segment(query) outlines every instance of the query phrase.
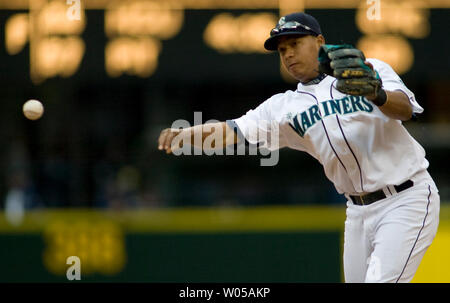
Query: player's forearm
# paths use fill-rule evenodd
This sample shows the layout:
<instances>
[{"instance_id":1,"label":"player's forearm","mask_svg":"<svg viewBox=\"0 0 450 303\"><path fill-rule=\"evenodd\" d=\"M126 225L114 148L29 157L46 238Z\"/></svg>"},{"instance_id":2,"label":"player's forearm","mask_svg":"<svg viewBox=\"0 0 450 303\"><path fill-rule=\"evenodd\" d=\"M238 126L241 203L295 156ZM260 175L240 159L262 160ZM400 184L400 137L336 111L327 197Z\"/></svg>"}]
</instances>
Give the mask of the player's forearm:
<instances>
[{"instance_id":1,"label":"player's forearm","mask_svg":"<svg viewBox=\"0 0 450 303\"><path fill-rule=\"evenodd\" d=\"M234 131L224 122L220 122L216 123L209 123L195 126L183 129L171 128L167 128L161 131L158 140L158 150L164 150L169 154L186 146L191 145L203 150L210 149L223 148L229 145L236 144L238 139Z\"/></svg>"},{"instance_id":2,"label":"player's forearm","mask_svg":"<svg viewBox=\"0 0 450 303\"><path fill-rule=\"evenodd\" d=\"M386 102L378 108L386 115L391 118L406 121L412 118L412 108L408 98L404 92L400 91L389 91L385 90L387 97Z\"/></svg>"},{"instance_id":3,"label":"player's forearm","mask_svg":"<svg viewBox=\"0 0 450 303\"><path fill-rule=\"evenodd\" d=\"M198 148L203 149L207 149L224 148L229 145L236 144L238 140L233 130L229 128L226 122L219 122L215 123L211 123L199 125L194 126L183 130L183 136L190 137L190 144ZM209 140L206 142L205 142L207 138Z\"/></svg>"}]
</instances>

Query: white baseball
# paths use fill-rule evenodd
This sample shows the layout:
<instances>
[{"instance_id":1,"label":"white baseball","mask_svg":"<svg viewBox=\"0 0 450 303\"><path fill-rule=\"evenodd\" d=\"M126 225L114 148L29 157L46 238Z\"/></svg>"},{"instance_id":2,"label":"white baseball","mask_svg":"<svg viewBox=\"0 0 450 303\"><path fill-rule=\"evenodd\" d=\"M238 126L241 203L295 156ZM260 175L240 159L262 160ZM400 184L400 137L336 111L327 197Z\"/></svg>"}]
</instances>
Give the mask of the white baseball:
<instances>
[{"instance_id":1,"label":"white baseball","mask_svg":"<svg viewBox=\"0 0 450 303\"><path fill-rule=\"evenodd\" d=\"M44 108L41 102L37 100L36 100L31 99L24 103L23 108L23 112L26 118L27 118L31 120L35 120L39 119L43 115L44 109Z\"/></svg>"}]
</instances>

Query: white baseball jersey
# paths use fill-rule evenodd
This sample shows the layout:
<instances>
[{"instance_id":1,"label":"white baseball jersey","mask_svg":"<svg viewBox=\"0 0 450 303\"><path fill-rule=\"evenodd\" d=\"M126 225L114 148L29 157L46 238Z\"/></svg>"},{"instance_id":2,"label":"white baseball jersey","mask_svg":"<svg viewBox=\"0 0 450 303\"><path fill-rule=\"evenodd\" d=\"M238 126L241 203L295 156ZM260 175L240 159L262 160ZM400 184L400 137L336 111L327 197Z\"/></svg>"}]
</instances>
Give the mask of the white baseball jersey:
<instances>
[{"instance_id":1,"label":"white baseball jersey","mask_svg":"<svg viewBox=\"0 0 450 303\"><path fill-rule=\"evenodd\" d=\"M243 135L249 143L272 149L287 147L309 153L323 165L326 176L333 182L338 192L352 195L375 191L388 185L397 185L409 179L416 173L427 169L429 163L425 158L425 151L407 131L399 120L392 119L383 114L378 107L364 97L344 95L335 88L336 78L327 76L318 83L305 85L299 82L296 92L289 90L271 97L254 109L234 121ZM420 113L424 110L417 102L414 95L404 84L400 78L388 64L376 59L367 59L381 77L384 90L400 90L408 96L414 113ZM260 121L275 122L279 129L279 145L275 146L265 138L271 138L269 134L261 136L261 132L271 133L272 129Z\"/></svg>"},{"instance_id":2,"label":"white baseball jersey","mask_svg":"<svg viewBox=\"0 0 450 303\"><path fill-rule=\"evenodd\" d=\"M241 117L228 122L233 128L237 125L238 131L249 143L272 149L287 147L309 153L323 165L326 176L333 182L338 192L347 196L372 192L382 189L386 197L369 205L356 205L349 198L347 205L344 239L344 273L346 282L409 282L413 277L427 249L436 235L439 219L440 199L436 185L427 171L428 164L424 150L410 135L399 120L392 119L383 114L378 107L364 97L344 95L335 88L336 79L327 75L323 80L307 84L298 84L297 90L275 95ZM383 88L390 91L400 90L408 96L414 113L419 113L423 111L412 93L388 64L376 59L367 59L378 72L383 82ZM398 193L395 186L412 179L414 186Z\"/></svg>"}]
</instances>

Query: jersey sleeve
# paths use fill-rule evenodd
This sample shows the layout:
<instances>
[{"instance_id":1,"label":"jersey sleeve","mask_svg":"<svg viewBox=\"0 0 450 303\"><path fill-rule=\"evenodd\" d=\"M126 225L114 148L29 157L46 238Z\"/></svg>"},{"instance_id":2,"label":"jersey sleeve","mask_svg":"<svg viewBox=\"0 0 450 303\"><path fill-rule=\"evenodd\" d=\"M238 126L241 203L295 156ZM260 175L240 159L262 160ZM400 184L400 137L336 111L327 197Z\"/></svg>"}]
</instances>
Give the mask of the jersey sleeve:
<instances>
[{"instance_id":1,"label":"jersey sleeve","mask_svg":"<svg viewBox=\"0 0 450 303\"><path fill-rule=\"evenodd\" d=\"M240 140L251 146L256 146L259 148L265 148L271 150L276 150L285 146L284 141L284 137L280 132L279 123L271 116L270 105L271 99L268 99L255 108L248 111L242 116L238 118L226 121L229 127L236 132Z\"/></svg>"},{"instance_id":2,"label":"jersey sleeve","mask_svg":"<svg viewBox=\"0 0 450 303\"><path fill-rule=\"evenodd\" d=\"M419 104L416 99L414 93L409 90L398 75L393 69L390 65L380 60L371 58L366 61L368 61L373 64L374 68L379 74L382 80L382 84L384 89L392 91L399 90L403 92L404 94L408 96L410 103L412 107L413 113L421 114L424 110Z\"/></svg>"}]
</instances>

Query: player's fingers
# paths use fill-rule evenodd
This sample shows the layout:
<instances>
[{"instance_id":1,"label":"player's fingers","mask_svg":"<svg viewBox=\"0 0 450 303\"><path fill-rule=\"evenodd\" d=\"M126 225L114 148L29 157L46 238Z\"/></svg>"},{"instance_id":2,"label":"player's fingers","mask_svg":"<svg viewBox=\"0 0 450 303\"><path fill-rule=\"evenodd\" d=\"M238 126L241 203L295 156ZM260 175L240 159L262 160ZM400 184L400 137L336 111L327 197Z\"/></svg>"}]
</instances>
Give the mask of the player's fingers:
<instances>
[{"instance_id":1,"label":"player's fingers","mask_svg":"<svg viewBox=\"0 0 450 303\"><path fill-rule=\"evenodd\" d=\"M175 136L171 141L170 147L169 148L171 152L180 148L180 142L181 140L180 136Z\"/></svg>"},{"instance_id":2,"label":"player's fingers","mask_svg":"<svg viewBox=\"0 0 450 303\"><path fill-rule=\"evenodd\" d=\"M181 131L176 129L170 129L169 133L168 133L166 138L165 141L165 147L164 147L166 150L170 148L172 150L175 148L173 147L174 143L173 140L178 138Z\"/></svg>"},{"instance_id":3,"label":"player's fingers","mask_svg":"<svg viewBox=\"0 0 450 303\"><path fill-rule=\"evenodd\" d=\"M164 142L167 135L167 133L168 129L163 129L165 130L162 130L159 136L158 141L158 149L161 150L164 148Z\"/></svg>"},{"instance_id":4,"label":"player's fingers","mask_svg":"<svg viewBox=\"0 0 450 303\"><path fill-rule=\"evenodd\" d=\"M166 150L166 153L169 154L173 153L173 151L177 150L179 147L180 136L178 136L179 132L172 132L171 135L170 142Z\"/></svg>"},{"instance_id":5,"label":"player's fingers","mask_svg":"<svg viewBox=\"0 0 450 303\"><path fill-rule=\"evenodd\" d=\"M172 133L173 132L169 131L164 138L163 147L163 149L167 150L170 146L172 139Z\"/></svg>"}]
</instances>

